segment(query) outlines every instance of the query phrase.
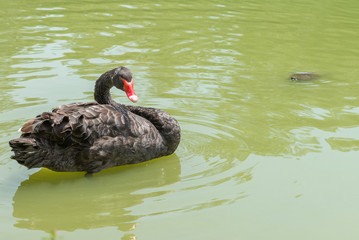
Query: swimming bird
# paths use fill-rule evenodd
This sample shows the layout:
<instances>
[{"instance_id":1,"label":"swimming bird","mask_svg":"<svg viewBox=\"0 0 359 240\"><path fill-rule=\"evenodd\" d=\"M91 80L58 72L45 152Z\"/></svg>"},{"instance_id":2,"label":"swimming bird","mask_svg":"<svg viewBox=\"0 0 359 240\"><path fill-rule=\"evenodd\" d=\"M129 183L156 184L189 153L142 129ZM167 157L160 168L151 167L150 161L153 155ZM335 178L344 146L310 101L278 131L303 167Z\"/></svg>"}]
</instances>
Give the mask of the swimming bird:
<instances>
[{"instance_id":1,"label":"swimming bird","mask_svg":"<svg viewBox=\"0 0 359 240\"><path fill-rule=\"evenodd\" d=\"M312 72L297 72L295 73L290 76L290 80L299 81L305 81L314 80L320 78L321 76L320 74Z\"/></svg>"},{"instance_id":2,"label":"swimming bird","mask_svg":"<svg viewBox=\"0 0 359 240\"><path fill-rule=\"evenodd\" d=\"M154 108L119 104L112 99L110 90L113 86L124 91L132 102L137 102L138 98L134 91L133 85L134 83L131 71L127 68L121 66L106 72L97 79L95 86L94 97L96 102L80 103L72 103L56 107L50 112L44 112L25 123L21 129L22 134L19 138L11 140L9 143L15 154L11 157L19 163L29 168L38 168L42 167L61 172L72 172L83 171L89 173L95 173L107 168L121 165L134 164L174 153L180 142L180 126L174 117L164 111Z\"/></svg>"}]
</instances>

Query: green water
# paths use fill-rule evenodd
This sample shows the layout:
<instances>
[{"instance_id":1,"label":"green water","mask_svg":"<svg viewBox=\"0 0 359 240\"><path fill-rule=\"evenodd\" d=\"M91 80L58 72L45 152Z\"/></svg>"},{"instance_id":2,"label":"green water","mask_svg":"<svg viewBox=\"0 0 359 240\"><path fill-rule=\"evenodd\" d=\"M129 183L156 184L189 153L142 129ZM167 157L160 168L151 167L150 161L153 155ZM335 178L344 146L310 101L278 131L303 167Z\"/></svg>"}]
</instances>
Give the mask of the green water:
<instances>
[{"instance_id":1,"label":"green water","mask_svg":"<svg viewBox=\"0 0 359 240\"><path fill-rule=\"evenodd\" d=\"M1 239L41 239L49 236L50 231L57 230L61 239L277 239L358 239L359 193L358 183L359 153L359 50L358 46L359 2L355 0L347 1L302 0L292 1L190 1L181 3L174 1L39 1L1 0L0 49L0 231ZM140 101L136 104L159 108L167 111L179 120L182 130L182 140L176 154L138 165L113 168L85 179L81 173L57 173L44 169L29 170L10 159L11 153L7 141L20 135L17 131L25 121L58 105L74 102L92 101L94 82L101 73L120 65L128 66L134 74L135 89ZM304 82L294 82L287 79L292 72L314 71L323 75L320 79ZM116 101L130 104L124 93L113 90Z\"/></svg>"}]
</instances>

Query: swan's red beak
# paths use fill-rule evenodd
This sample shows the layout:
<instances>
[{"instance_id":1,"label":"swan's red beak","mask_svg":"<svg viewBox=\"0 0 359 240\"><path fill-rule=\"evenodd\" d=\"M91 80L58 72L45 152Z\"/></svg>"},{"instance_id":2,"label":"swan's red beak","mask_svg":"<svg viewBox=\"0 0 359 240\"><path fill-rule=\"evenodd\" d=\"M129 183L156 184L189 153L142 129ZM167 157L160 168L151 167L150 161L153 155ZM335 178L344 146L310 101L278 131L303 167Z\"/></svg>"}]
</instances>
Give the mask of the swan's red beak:
<instances>
[{"instance_id":1,"label":"swan's red beak","mask_svg":"<svg viewBox=\"0 0 359 240\"><path fill-rule=\"evenodd\" d=\"M122 82L123 80L124 85L123 89L126 93L129 99L133 102L137 102L138 100L138 98L135 92L134 93L133 84L133 79L131 79L131 82L126 81L126 80L121 78Z\"/></svg>"}]
</instances>

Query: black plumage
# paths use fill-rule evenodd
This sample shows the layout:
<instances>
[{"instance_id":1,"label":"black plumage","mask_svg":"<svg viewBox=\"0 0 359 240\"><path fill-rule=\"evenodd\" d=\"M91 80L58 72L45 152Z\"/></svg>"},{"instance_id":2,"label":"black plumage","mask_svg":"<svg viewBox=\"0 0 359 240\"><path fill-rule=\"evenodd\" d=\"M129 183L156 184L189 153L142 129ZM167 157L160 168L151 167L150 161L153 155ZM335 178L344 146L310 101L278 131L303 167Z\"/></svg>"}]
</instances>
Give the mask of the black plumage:
<instances>
[{"instance_id":1,"label":"black plumage","mask_svg":"<svg viewBox=\"0 0 359 240\"><path fill-rule=\"evenodd\" d=\"M119 89L124 90L131 101L136 102L138 99L133 90L133 84L132 73L126 67L118 67L101 75L95 86L95 102L83 103L74 103L58 106L51 112L45 112L30 120L21 128L22 135L18 138L10 141L10 145L15 154L11 157L29 168L45 167L55 171L84 171L88 173L95 173L107 168L122 165L138 163L171 154L175 151L180 141L180 127L177 121L169 114L159 109L118 104L111 98L110 89L114 86Z\"/></svg>"}]
</instances>

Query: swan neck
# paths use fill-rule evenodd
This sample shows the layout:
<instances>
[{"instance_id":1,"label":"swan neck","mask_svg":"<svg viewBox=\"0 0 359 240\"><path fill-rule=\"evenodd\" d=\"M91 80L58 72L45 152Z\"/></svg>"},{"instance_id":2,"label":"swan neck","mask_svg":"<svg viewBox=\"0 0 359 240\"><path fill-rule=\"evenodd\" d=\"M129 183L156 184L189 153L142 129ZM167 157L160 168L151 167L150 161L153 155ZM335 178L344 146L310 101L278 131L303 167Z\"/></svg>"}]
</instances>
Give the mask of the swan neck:
<instances>
[{"instance_id":1,"label":"swan neck","mask_svg":"<svg viewBox=\"0 0 359 240\"><path fill-rule=\"evenodd\" d=\"M113 82L111 76L108 75L110 74L105 73L104 74L100 76L98 80L96 81L94 95L95 101L99 103L100 104L112 104L114 101L111 96L110 91L110 90L113 86Z\"/></svg>"}]
</instances>

